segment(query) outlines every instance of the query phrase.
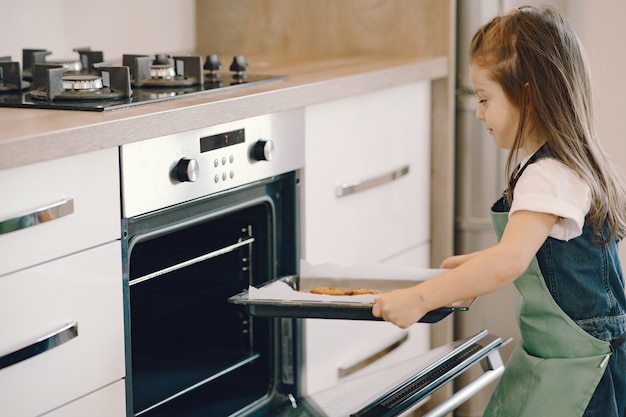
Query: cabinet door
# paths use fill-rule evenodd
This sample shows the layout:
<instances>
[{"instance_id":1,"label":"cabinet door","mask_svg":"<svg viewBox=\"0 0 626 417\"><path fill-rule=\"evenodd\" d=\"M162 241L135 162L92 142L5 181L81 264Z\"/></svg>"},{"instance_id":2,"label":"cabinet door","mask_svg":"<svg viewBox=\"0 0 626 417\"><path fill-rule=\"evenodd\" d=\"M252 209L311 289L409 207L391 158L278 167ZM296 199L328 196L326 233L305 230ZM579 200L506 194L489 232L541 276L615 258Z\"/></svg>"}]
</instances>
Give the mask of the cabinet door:
<instances>
[{"instance_id":1,"label":"cabinet door","mask_svg":"<svg viewBox=\"0 0 626 417\"><path fill-rule=\"evenodd\" d=\"M44 415L46 417L124 417L126 416L125 389L124 381L119 381L87 396L79 399L69 404Z\"/></svg>"},{"instance_id":2,"label":"cabinet door","mask_svg":"<svg viewBox=\"0 0 626 417\"><path fill-rule=\"evenodd\" d=\"M429 241L430 189L430 83L425 81L307 107L305 111L306 131L303 210L303 256L311 263L333 262L343 264L351 264L383 260ZM338 189L343 190L344 196L338 196Z\"/></svg>"},{"instance_id":3,"label":"cabinet door","mask_svg":"<svg viewBox=\"0 0 626 417\"><path fill-rule=\"evenodd\" d=\"M304 319L304 353L305 367L304 384L306 393L312 394L333 386L349 378L355 377L378 370L420 354L430 349L430 328L428 324L418 323L404 330L389 323L376 321L310 319ZM384 263L395 266L423 268L428 267L429 253L429 245L424 245Z\"/></svg>"},{"instance_id":4,"label":"cabinet door","mask_svg":"<svg viewBox=\"0 0 626 417\"><path fill-rule=\"evenodd\" d=\"M120 238L120 206L118 148L103 150L11 169L0 171L0 257L0 275Z\"/></svg>"},{"instance_id":5,"label":"cabinet door","mask_svg":"<svg viewBox=\"0 0 626 417\"><path fill-rule=\"evenodd\" d=\"M119 241L0 277L0 407L0 416L31 417L56 408L107 385L123 379L125 370L124 361L124 334L122 290L121 246ZM69 325L75 325L74 331L58 332Z\"/></svg>"},{"instance_id":6,"label":"cabinet door","mask_svg":"<svg viewBox=\"0 0 626 417\"><path fill-rule=\"evenodd\" d=\"M305 154L302 256L310 263L363 264L383 261L396 265L428 268L430 230L430 82L420 82L308 107L306 111L306 137ZM417 324L404 331L389 323L360 321L307 319L304 323L305 333L305 391L312 394L333 385L350 376L382 368L428 350L430 339L427 325ZM373 187L356 187L356 192L350 194L352 184L380 178L384 180L372 181ZM389 349L388 353L352 374L348 372ZM409 172L394 179L392 174L406 167ZM345 184L343 191L348 193L338 197L337 188Z\"/></svg>"}]
</instances>

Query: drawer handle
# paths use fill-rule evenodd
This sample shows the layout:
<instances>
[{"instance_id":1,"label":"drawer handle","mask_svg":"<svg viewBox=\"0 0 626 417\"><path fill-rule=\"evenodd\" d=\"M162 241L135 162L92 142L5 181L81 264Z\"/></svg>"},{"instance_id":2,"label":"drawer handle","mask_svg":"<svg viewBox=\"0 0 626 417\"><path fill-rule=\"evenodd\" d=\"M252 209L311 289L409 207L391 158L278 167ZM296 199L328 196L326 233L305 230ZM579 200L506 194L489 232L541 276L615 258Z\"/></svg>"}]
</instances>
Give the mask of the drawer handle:
<instances>
[{"instance_id":1,"label":"drawer handle","mask_svg":"<svg viewBox=\"0 0 626 417\"><path fill-rule=\"evenodd\" d=\"M29 213L5 220L0 220L0 234L5 234L25 228L34 226L38 224L54 220L68 215L74 213L74 206L73 199L64 199L60 201L41 208Z\"/></svg>"},{"instance_id":2,"label":"drawer handle","mask_svg":"<svg viewBox=\"0 0 626 417\"><path fill-rule=\"evenodd\" d=\"M399 168L375 177L361 181L357 181L350 183L345 183L336 187L336 197L342 197L362 191L391 182L408 174L409 172L409 165L406 165Z\"/></svg>"},{"instance_id":3,"label":"drawer handle","mask_svg":"<svg viewBox=\"0 0 626 417\"><path fill-rule=\"evenodd\" d=\"M0 369L2 369L20 362L45 352L66 342L78 336L78 326L77 322L71 322L48 335L42 337L38 339L33 343L25 347L0 357Z\"/></svg>"},{"instance_id":4,"label":"drawer handle","mask_svg":"<svg viewBox=\"0 0 626 417\"><path fill-rule=\"evenodd\" d=\"M345 377L363 368L381 358L385 356L394 350L407 341L409 337L409 333L404 333L401 337L391 343L380 350L347 366L342 366L338 368L338 375L340 378Z\"/></svg>"}]
</instances>

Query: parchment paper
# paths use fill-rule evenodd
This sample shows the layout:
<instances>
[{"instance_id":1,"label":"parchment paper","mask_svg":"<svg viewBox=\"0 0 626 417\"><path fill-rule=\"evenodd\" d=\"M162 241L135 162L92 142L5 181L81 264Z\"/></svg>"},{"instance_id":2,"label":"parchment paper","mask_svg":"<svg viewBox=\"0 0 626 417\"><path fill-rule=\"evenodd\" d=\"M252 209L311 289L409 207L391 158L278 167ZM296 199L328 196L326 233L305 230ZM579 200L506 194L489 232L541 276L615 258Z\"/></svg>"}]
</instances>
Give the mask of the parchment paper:
<instances>
[{"instance_id":1,"label":"parchment paper","mask_svg":"<svg viewBox=\"0 0 626 417\"><path fill-rule=\"evenodd\" d=\"M335 286L342 286L343 279L345 288L356 288L348 284L357 280L359 284L358 288L372 288L379 289L383 292L397 281L406 282L404 286L410 286L412 281L423 281L439 275L446 270L440 269L414 268L398 267L385 264L374 264L350 266L341 266L334 264L325 264L313 265L303 260L300 266L300 278L302 282L309 281L316 279L332 278ZM373 304L375 299L381 294L369 294L349 296L335 296L319 294L312 294L308 292L295 290L286 283L281 281L278 281L260 288L250 286L248 290L248 299L253 300L312 301L325 302L346 302L362 304Z\"/></svg>"}]
</instances>

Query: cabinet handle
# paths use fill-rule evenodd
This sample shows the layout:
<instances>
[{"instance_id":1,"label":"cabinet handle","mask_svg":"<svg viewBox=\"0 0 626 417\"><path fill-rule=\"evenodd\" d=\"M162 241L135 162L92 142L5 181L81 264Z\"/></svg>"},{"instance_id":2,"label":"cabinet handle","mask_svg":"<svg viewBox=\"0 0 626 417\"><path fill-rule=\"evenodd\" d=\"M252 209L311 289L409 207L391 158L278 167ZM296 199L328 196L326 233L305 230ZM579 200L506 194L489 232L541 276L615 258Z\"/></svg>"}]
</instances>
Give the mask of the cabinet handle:
<instances>
[{"instance_id":1,"label":"cabinet handle","mask_svg":"<svg viewBox=\"0 0 626 417\"><path fill-rule=\"evenodd\" d=\"M0 369L2 369L20 362L45 352L66 342L78 336L78 326L77 322L71 322L59 329L38 339L33 343L25 347L0 357Z\"/></svg>"},{"instance_id":2,"label":"cabinet handle","mask_svg":"<svg viewBox=\"0 0 626 417\"><path fill-rule=\"evenodd\" d=\"M409 173L409 165L406 165L399 168L375 177L360 181L342 184L336 187L336 196L341 197L363 191L388 183L406 175Z\"/></svg>"},{"instance_id":3,"label":"cabinet handle","mask_svg":"<svg viewBox=\"0 0 626 417\"><path fill-rule=\"evenodd\" d=\"M388 354L397 348L408 340L409 334L405 332L401 337L374 353L349 365L338 368L338 376L341 378L349 375L363 368Z\"/></svg>"},{"instance_id":4,"label":"cabinet handle","mask_svg":"<svg viewBox=\"0 0 626 417\"><path fill-rule=\"evenodd\" d=\"M0 234L6 234L15 231L60 218L73 213L74 211L74 206L73 199L64 199L60 201L43 207L29 213L20 215L16 217L4 220L0 220Z\"/></svg>"}]
</instances>

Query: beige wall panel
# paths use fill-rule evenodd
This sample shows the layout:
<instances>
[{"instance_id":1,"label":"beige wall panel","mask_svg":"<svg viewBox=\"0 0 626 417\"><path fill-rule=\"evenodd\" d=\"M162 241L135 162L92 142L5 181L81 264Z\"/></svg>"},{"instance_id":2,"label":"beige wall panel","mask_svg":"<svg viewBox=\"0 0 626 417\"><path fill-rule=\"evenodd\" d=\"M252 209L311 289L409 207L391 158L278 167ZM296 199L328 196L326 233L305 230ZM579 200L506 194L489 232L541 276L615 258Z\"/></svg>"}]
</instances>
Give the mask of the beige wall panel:
<instances>
[{"instance_id":1,"label":"beige wall panel","mask_svg":"<svg viewBox=\"0 0 626 417\"><path fill-rule=\"evenodd\" d=\"M307 56L333 56L359 54L403 55L421 57L432 57L449 55L449 2L438 0L229 0L197 0L196 7L197 48L199 53L277 55L292 57Z\"/></svg>"}]
</instances>

